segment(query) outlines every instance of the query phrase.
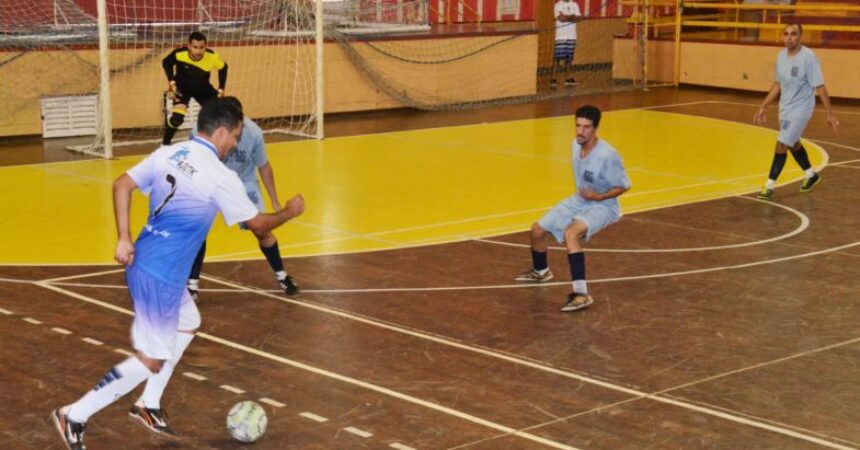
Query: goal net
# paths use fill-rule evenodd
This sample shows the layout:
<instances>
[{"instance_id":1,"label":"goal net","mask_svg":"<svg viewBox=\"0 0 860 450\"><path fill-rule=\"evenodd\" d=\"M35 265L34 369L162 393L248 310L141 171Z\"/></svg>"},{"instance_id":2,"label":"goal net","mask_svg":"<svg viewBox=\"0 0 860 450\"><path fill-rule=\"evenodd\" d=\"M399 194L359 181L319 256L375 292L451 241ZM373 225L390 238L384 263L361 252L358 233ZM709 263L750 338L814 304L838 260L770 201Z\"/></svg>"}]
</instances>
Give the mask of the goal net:
<instances>
[{"instance_id":1,"label":"goal net","mask_svg":"<svg viewBox=\"0 0 860 450\"><path fill-rule=\"evenodd\" d=\"M167 80L161 65L162 59L174 49L186 44L191 31L201 31L207 38L207 46L219 53L228 65L227 95L234 95L242 100L246 113L267 130L309 137L316 135L316 63L314 45L314 3L309 0L106 0L109 44L110 112L114 146L160 141L166 113L171 103L166 97ZM1 115L25 114L39 105L39 99L49 96L70 96L99 94L100 68L96 0L3 0L0 4L0 77ZM92 141L75 149L98 154L104 153L105 128L98 124L98 133ZM91 113L71 120L94 120ZM217 87L217 72L213 71L211 83ZM191 114L197 109L192 101ZM193 120L186 120L186 128Z\"/></svg>"}]
</instances>

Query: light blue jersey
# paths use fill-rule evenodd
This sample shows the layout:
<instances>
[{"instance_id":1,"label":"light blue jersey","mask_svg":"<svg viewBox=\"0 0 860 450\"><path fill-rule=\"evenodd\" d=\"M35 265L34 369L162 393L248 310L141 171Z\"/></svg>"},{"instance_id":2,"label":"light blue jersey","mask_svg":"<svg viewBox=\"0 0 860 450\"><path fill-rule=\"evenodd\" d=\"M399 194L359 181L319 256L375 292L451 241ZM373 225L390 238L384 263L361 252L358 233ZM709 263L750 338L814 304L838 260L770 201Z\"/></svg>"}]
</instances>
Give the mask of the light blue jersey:
<instances>
[{"instance_id":1,"label":"light blue jersey","mask_svg":"<svg viewBox=\"0 0 860 450\"><path fill-rule=\"evenodd\" d=\"M780 84L780 118L808 118L812 116L815 106L815 89L824 85L823 75L818 61L814 53L805 46L801 46L799 51L793 57L789 57L787 49L783 49L778 55L775 73L775 78Z\"/></svg>"},{"instance_id":2,"label":"light blue jersey","mask_svg":"<svg viewBox=\"0 0 860 450\"><path fill-rule=\"evenodd\" d=\"M256 123L247 117L245 117L241 137L238 143L236 150L230 153L224 163L227 167L236 172L244 183L257 183L257 179L256 170L267 163L267 157L262 130Z\"/></svg>"},{"instance_id":3,"label":"light blue jersey","mask_svg":"<svg viewBox=\"0 0 860 450\"><path fill-rule=\"evenodd\" d=\"M258 214L257 208L250 202L240 179L219 160L215 147L209 142L199 137L195 137L190 141L181 142L174 145L161 147L131 169L127 173L145 195L149 195L149 217L135 244L135 254L133 266L170 285L184 286L194 259L208 232L217 213L221 211L227 225L249 220Z\"/></svg>"},{"instance_id":4,"label":"light blue jersey","mask_svg":"<svg viewBox=\"0 0 860 450\"><path fill-rule=\"evenodd\" d=\"M599 139L594 147L584 160L581 156L582 146L574 140L572 147L573 173L577 191L585 189L590 189L602 194L615 187L623 187L628 189L632 186L628 177L621 158L617 151L605 140ZM577 193L570 199L579 202L599 203L615 211L620 219L621 214L617 197L597 202L586 200Z\"/></svg>"},{"instance_id":5,"label":"light blue jersey","mask_svg":"<svg viewBox=\"0 0 860 450\"><path fill-rule=\"evenodd\" d=\"M264 165L268 162L267 157L262 129L252 120L246 116L243 121L243 128L241 136L236 149L230 153L224 163L229 168L238 174L243 183L257 183L257 179L256 170ZM197 129L196 123L192 129L192 136L196 135Z\"/></svg>"},{"instance_id":6,"label":"light blue jersey","mask_svg":"<svg viewBox=\"0 0 860 450\"><path fill-rule=\"evenodd\" d=\"M564 233L574 220L581 220L587 227L585 241L621 218L621 211L617 197L600 201L587 200L578 193L584 189L590 189L600 193L604 193L615 187L631 188L631 184L620 156L614 148L604 140L599 140L595 146L585 159L581 157L581 145L574 141L572 151L573 174L577 192L562 201L544 215L538 222L541 227L550 232L559 243L564 242Z\"/></svg>"}]
</instances>

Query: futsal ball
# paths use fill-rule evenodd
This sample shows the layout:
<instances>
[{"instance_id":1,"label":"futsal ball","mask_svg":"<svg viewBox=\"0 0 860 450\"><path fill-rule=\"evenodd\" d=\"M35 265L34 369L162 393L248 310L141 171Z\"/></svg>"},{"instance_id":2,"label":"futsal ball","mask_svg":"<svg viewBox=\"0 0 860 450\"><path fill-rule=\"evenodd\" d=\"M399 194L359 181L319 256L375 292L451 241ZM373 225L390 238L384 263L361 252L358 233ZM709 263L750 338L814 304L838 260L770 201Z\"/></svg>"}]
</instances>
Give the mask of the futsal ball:
<instances>
[{"instance_id":1,"label":"futsal ball","mask_svg":"<svg viewBox=\"0 0 860 450\"><path fill-rule=\"evenodd\" d=\"M243 401L234 405L230 410L227 417L227 428L229 432L236 440L247 443L254 442L261 438L265 433L267 426L267 418L266 413L261 405L253 401Z\"/></svg>"}]
</instances>

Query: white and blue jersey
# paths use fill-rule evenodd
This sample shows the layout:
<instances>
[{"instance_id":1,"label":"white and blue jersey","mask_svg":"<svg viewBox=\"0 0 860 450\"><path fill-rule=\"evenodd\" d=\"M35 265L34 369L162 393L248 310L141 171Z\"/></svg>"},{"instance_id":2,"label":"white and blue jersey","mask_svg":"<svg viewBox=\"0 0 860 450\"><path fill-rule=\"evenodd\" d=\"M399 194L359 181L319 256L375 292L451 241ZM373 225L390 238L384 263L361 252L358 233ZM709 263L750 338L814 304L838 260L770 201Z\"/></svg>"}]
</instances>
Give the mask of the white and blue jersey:
<instances>
[{"instance_id":1,"label":"white and blue jersey","mask_svg":"<svg viewBox=\"0 0 860 450\"><path fill-rule=\"evenodd\" d=\"M607 226L619 220L622 215L617 197L600 201L585 200L578 192L589 189L601 194L617 187L628 189L632 186L619 154L610 144L603 140L599 140L586 158L582 158L580 144L575 141L572 146L572 155L573 175L577 192L562 201L542 217L538 222L541 227L550 232L560 243L564 241L564 231L572 224L573 220L580 220L586 224L588 229L585 239L589 239L595 234Z\"/></svg>"},{"instance_id":2,"label":"white and blue jersey","mask_svg":"<svg viewBox=\"0 0 860 450\"><path fill-rule=\"evenodd\" d=\"M788 49L781 50L778 56L775 73L775 79L780 85L780 118L808 118L812 116L815 106L815 89L824 85L823 75L817 58L813 52L805 46L801 46L799 50L793 57L788 56Z\"/></svg>"},{"instance_id":3,"label":"white and blue jersey","mask_svg":"<svg viewBox=\"0 0 860 450\"><path fill-rule=\"evenodd\" d=\"M130 170L128 174L144 194L150 197L150 213L146 224L135 242L135 254L133 266L170 285L184 286L193 261L219 210L228 225L249 220L259 213L246 196L244 187L238 176L221 162L214 145L199 137L195 137L191 140L160 148Z\"/></svg>"},{"instance_id":4,"label":"white and blue jersey","mask_svg":"<svg viewBox=\"0 0 860 450\"><path fill-rule=\"evenodd\" d=\"M266 210L257 176L257 170L268 162L262 130L255 122L246 116L243 121L243 130L236 149L230 153L224 163L227 167L237 173L244 185L248 197L255 205L260 213ZM196 134L196 124L192 130L192 136Z\"/></svg>"}]
</instances>

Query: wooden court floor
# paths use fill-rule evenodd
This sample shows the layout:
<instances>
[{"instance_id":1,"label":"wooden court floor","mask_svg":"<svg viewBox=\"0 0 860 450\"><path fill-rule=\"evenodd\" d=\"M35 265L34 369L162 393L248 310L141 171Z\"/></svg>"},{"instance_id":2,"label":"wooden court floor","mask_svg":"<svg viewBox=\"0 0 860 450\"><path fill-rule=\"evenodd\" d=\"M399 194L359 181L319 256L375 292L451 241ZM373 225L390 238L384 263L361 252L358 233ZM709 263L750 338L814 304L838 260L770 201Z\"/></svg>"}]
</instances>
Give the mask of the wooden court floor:
<instances>
[{"instance_id":1,"label":"wooden court floor","mask_svg":"<svg viewBox=\"0 0 860 450\"><path fill-rule=\"evenodd\" d=\"M778 188L772 203L741 195L630 214L592 240L587 255L589 286L596 303L579 314L558 312L569 287L564 251L551 251L550 262L559 282L540 286L515 285L511 278L530 264L526 231L409 248L289 258L284 262L305 288L295 299L274 292L269 269L262 260L207 262L200 306L204 324L177 371L163 401L174 427L187 438L175 443L156 440L125 418L135 392L93 417L86 430L89 449L357 449L771 449L860 448L860 222L860 107L839 103L840 133L830 132L817 114L805 135L828 154L822 182L811 194L799 194L797 182ZM13 448L60 449L62 445L44 421L52 408L75 400L129 351L130 308L121 270L115 265L64 266L14 265L0 267L0 334L3 362L0 372L0 445ZM566 115L586 100L611 111L639 107L748 124L761 97L697 89L672 89L449 114L381 114L333 121L333 134L346 135ZM263 402L269 416L269 432L251 447L232 441L224 430L226 411L236 402L247 398ZM685 158L709 160L724 149L707 146L712 137L702 135L702 148L689 148ZM770 146L747 149L752 154L773 152Z\"/></svg>"}]
</instances>

